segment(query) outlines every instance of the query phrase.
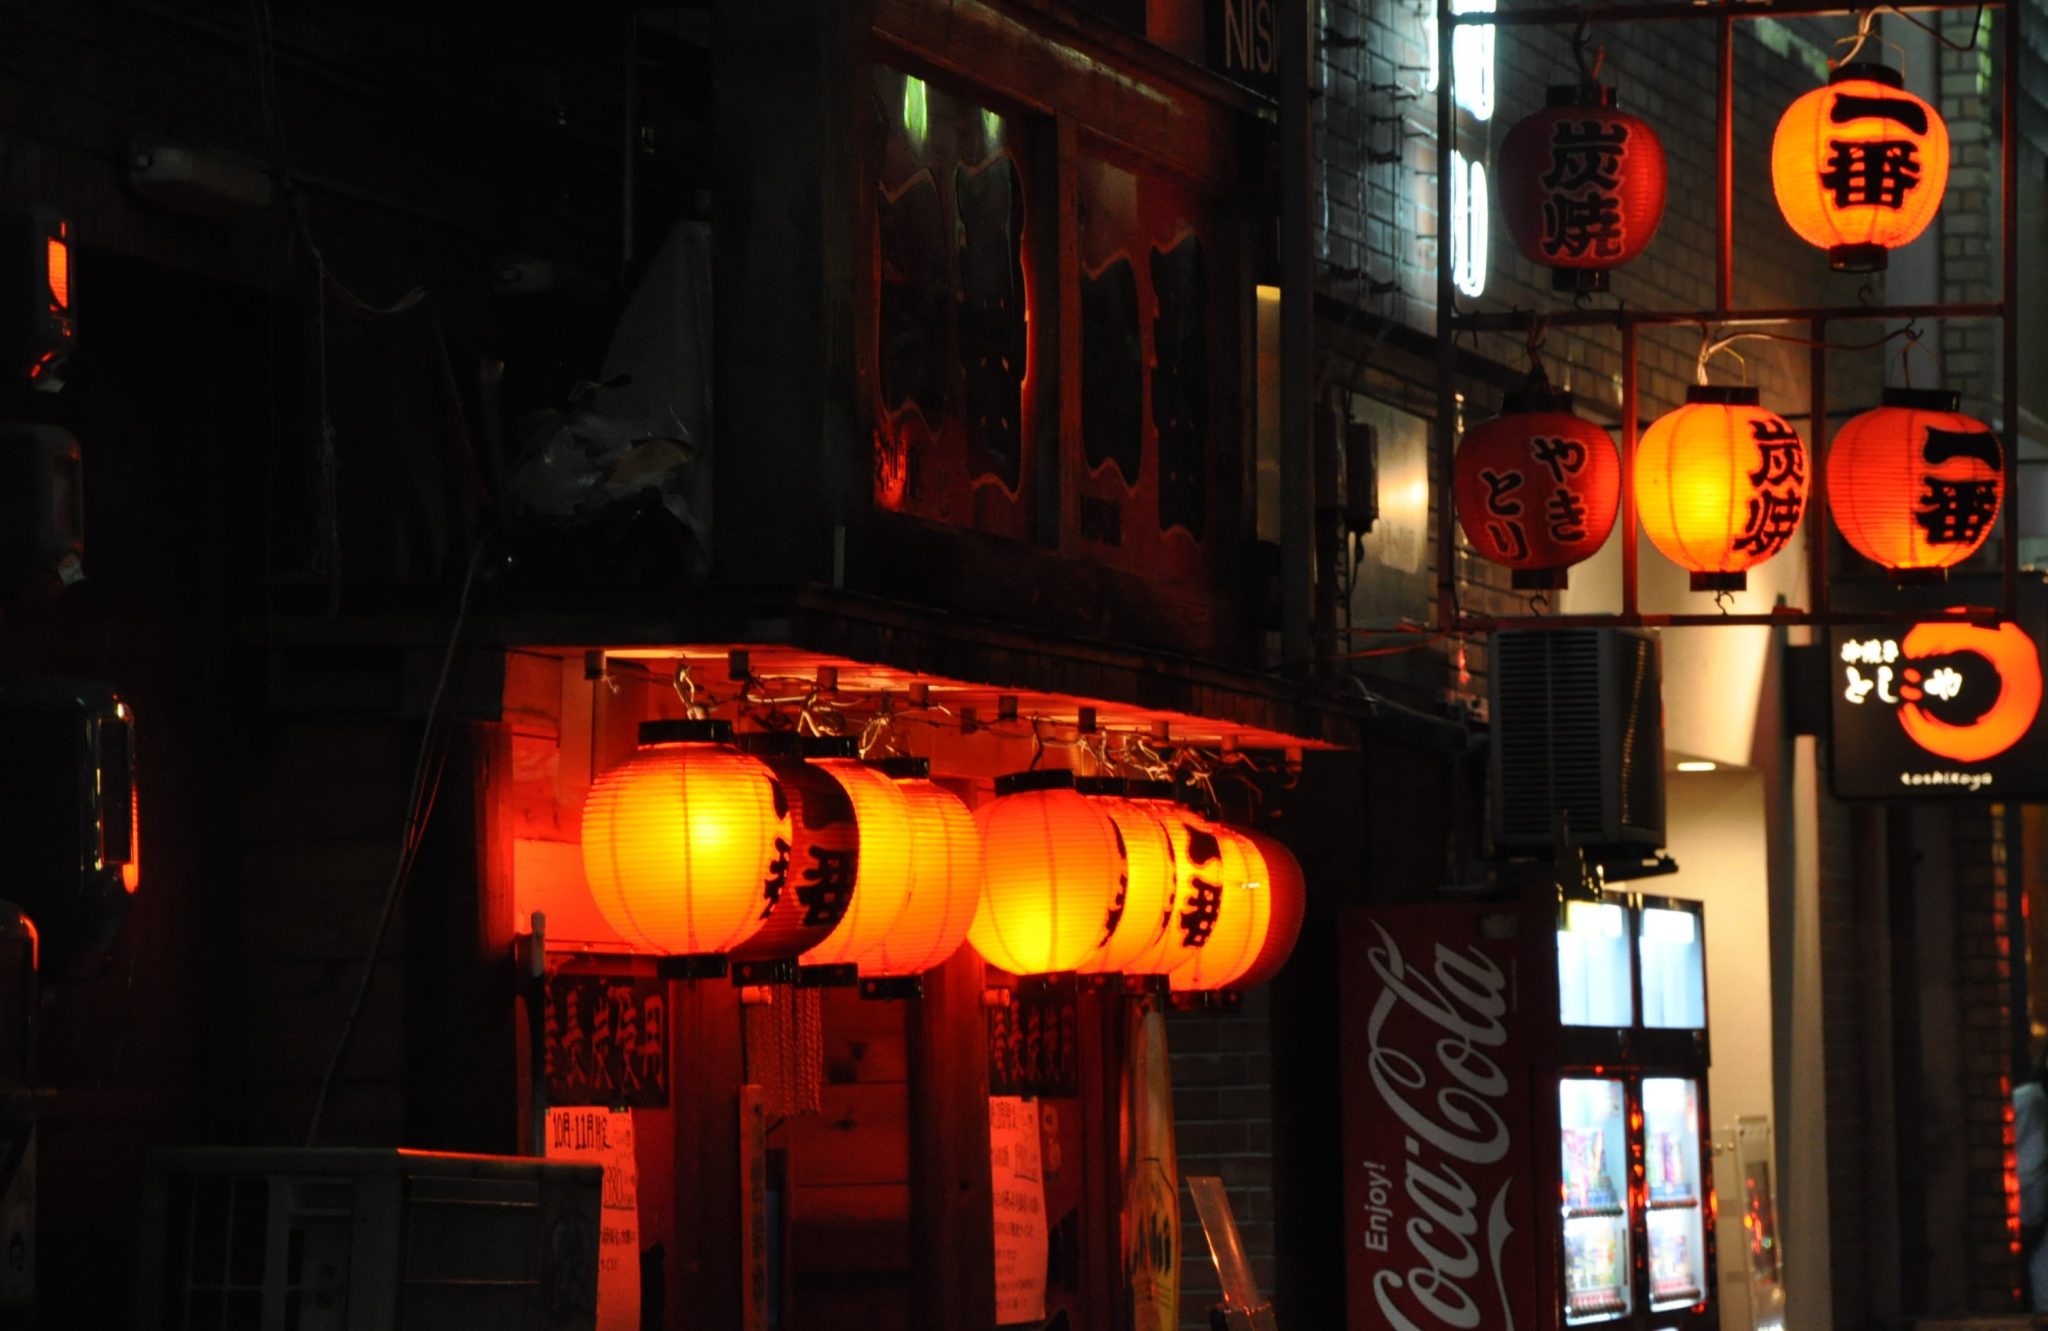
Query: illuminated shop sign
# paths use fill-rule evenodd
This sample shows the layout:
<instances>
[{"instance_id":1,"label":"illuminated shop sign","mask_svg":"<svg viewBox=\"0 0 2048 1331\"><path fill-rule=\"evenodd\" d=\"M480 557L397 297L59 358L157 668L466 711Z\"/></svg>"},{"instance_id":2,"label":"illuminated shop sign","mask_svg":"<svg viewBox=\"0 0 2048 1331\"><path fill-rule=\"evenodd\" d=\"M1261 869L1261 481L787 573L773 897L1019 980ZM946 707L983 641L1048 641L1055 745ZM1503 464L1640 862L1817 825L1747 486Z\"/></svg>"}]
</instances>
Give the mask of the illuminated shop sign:
<instances>
[{"instance_id":1,"label":"illuminated shop sign","mask_svg":"<svg viewBox=\"0 0 2048 1331\"><path fill-rule=\"evenodd\" d=\"M2043 669L2039 642L2017 624L1924 623L1906 628L1838 628L1831 636L1828 661L1833 729L1832 778L1834 793L1841 798L2038 798L2048 793L2048 737L2041 728Z\"/></svg>"}]
</instances>

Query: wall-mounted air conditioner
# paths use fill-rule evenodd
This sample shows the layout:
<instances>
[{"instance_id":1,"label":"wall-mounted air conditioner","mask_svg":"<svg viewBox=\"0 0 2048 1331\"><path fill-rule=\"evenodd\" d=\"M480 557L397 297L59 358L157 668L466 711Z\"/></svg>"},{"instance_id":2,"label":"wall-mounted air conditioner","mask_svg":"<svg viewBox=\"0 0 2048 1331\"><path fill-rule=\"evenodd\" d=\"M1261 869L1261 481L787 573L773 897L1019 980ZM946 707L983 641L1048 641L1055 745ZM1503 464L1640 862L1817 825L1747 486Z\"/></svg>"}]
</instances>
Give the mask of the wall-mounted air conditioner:
<instances>
[{"instance_id":1,"label":"wall-mounted air conditioner","mask_svg":"<svg viewBox=\"0 0 2048 1331\"><path fill-rule=\"evenodd\" d=\"M1572 842L1589 851L1614 850L1634 853L1663 846L1665 834L1664 749L1659 642L1645 633L1607 629L1503 631L1492 635L1489 646L1491 749L1490 794L1495 848L1512 854L1554 850L1561 814L1567 821Z\"/></svg>"}]
</instances>

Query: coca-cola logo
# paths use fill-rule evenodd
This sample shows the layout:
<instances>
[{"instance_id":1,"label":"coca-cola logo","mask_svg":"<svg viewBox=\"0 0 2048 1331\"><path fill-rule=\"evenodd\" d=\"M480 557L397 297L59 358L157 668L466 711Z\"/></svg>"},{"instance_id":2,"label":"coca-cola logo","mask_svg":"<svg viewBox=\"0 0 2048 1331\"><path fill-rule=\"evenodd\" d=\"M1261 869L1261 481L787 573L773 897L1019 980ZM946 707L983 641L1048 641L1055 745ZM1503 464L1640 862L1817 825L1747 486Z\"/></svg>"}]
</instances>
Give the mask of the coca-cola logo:
<instances>
[{"instance_id":1,"label":"coca-cola logo","mask_svg":"<svg viewBox=\"0 0 2048 1331\"><path fill-rule=\"evenodd\" d=\"M1513 1171L1492 1169L1509 1155L1513 1134L1501 1107L1509 1100L1509 1077L1491 1053L1508 1040L1509 977L1479 949L1436 945L1429 976L1410 966L1395 939L1375 920L1380 945L1367 950L1370 967L1382 985L1367 1022L1367 1070L1385 1108L1402 1125L1405 1160L1365 1160L1365 1247L1387 1257L1370 1282L1379 1310L1398 1331L1421 1331L1432 1325L1467 1331L1479 1327L1489 1282L1509 1331L1516 1325L1501 1258L1514 1228L1508 1213ZM1428 1047L1411 1049L1393 1043L1402 1033ZM1498 1177L1490 1199L1480 1191Z\"/></svg>"}]
</instances>

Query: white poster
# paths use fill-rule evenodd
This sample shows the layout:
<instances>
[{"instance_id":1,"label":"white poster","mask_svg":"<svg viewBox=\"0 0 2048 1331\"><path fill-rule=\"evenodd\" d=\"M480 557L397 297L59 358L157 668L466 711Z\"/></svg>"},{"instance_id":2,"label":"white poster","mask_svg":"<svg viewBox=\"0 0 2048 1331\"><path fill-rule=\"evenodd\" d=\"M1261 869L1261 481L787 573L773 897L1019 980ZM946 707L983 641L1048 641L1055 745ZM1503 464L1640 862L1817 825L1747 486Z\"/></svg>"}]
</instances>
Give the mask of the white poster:
<instances>
[{"instance_id":1,"label":"white poster","mask_svg":"<svg viewBox=\"0 0 2048 1331\"><path fill-rule=\"evenodd\" d=\"M597 1331L640 1331L640 1249L637 1220L637 1174L632 1113L595 1106L550 1107L547 1138L548 1159L598 1164L604 1169L600 1218Z\"/></svg>"},{"instance_id":2,"label":"white poster","mask_svg":"<svg viewBox=\"0 0 2048 1331\"><path fill-rule=\"evenodd\" d=\"M1045 1315L1048 1237L1044 1198L1038 1101L1014 1096L994 1096L989 1099L991 1172L994 1226L996 1324L1042 1321Z\"/></svg>"}]
</instances>

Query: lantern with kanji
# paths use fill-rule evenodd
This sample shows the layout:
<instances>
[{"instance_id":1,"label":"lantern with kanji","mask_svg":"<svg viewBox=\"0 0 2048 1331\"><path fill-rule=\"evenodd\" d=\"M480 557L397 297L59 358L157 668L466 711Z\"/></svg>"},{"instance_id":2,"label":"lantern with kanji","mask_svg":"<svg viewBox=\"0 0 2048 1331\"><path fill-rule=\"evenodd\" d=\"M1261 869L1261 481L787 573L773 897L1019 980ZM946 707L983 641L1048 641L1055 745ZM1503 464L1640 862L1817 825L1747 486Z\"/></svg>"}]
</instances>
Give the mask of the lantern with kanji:
<instances>
[{"instance_id":1,"label":"lantern with kanji","mask_svg":"<svg viewBox=\"0 0 2048 1331\"><path fill-rule=\"evenodd\" d=\"M1568 567L1594 555L1612 532L1620 499L1620 460L1614 441L1599 427L1571 413L1571 395L1552 390L1538 372L1519 389L1506 395L1502 413L1467 431L1455 456L1454 495L1459 523L1479 555L1513 570L1513 585L1522 589L1552 589L1565 587Z\"/></svg>"},{"instance_id":2,"label":"lantern with kanji","mask_svg":"<svg viewBox=\"0 0 2048 1331\"><path fill-rule=\"evenodd\" d=\"M740 748L764 764L774 775L789 816L789 835L780 842L759 930L730 953L734 963L793 963L797 956L827 938L839 924L849 904L858 859L860 832L851 800L837 780L801 755L799 738L792 732L763 732L740 737Z\"/></svg>"},{"instance_id":3,"label":"lantern with kanji","mask_svg":"<svg viewBox=\"0 0 2048 1331\"><path fill-rule=\"evenodd\" d=\"M1075 792L1070 771L1033 771L997 778L996 797L974 811L983 839L982 893L967 938L984 960L1016 975L1035 975L1073 971L1113 933L1120 920L1126 888L1127 856L1115 824L1096 802Z\"/></svg>"},{"instance_id":4,"label":"lantern with kanji","mask_svg":"<svg viewBox=\"0 0 2048 1331\"><path fill-rule=\"evenodd\" d=\"M875 767L859 760L855 740L837 737L818 737L805 741L804 753L845 791L853 807L858 834L857 863L847 866L848 877L831 885L831 891L847 896L843 916L830 934L800 956L804 966L853 967L898 926L906 914L912 887L912 831L908 803L895 781Z\"/></svg>"},{"instance_id":5,"label":"lantern with kanji","mask_svg":"<svg viewBox=\"0 0 2048 1331\"><path fill-rule=\"evenodd\" d=\"M917 977L948 959L963 943L978 906L981 883L981 839L971 812L959 797L930 780L928 759L888 757L875 766L897 783L909 814L910 852L908 902L898 923L856 961L864 995L909 995L921 990Z\"/></svg>"},{"instance_id":6,"label":"lantern with kanji","mask_svg":"<svg viewBox=\"0 0 2048 1331\"><path fill-rule=\"evenodd\" d=\"M1692 591L1738 591L1746 585L1746 570L1774 556L1790 542L1804 511L1808 490L1805 448L1799 436L1783 418L1761 406L1755 388L1696 385L1688 388L1685 405L1654 422L1637 446L1635 497L1645 532L1664 555L1690 572Z\"/></svg>"},{"instance_id":7,"label":"lantern with kanji","mask_svg":"<svg viewBox=\"0 0 2048 1331\"><path fill-rule=\"evenodd\" d=\"M1802 239L1827 251L1830 265L1839 271L1865 272L1885 269L1888 252L1917 238L1939 210L1949 168L1949 140L1942 117L1928 102L1904 90L1900 74L1876 63L1852 62L1835 69L1827 86L1805 93L1784 112L1771 146L1774 191L1785 220Z\"/></svg>"},{"instance_id":8,"label":"lantern with kanji","mask_svg":"<svg viewBox=\"0 0 2048 1331\"><path fill-rule=\"evenodd\" d=\"M1102 942L1077 969L1083 973L1123 973L1158 945L1170 921L1178 890L1177 864L1168 828L1153 809L1129 797L1134 784L1119 778L1093 777L1076 780L1076 789L1095 801L1115 826L1126 853L1126 885L1116 924ZM1151 793L1156 783L1140 783L1134 788Z\"/></svg>"},{"instance_id":9,"label":"lantern with kanji","mask_svg":"<svg viewBox=\"0 0 2048 1331\"><path fill-rule=\"evenodd\" d=\"M604 773L593 783L584 806L581 850L592 899L608 923L630 942L654 952L681 956L724 955L758 930L773 900L769 891L789 828L787 800L767 766L730 746L730 725L714 721L651 721L639 726L640 749L626 762Z\"/></svg>"},{"instance_id":10,"label":"lantern with kanji","mask_svg":"<svg viewBox=\"0 0 2048 1331\"><path fill-rule=\"evenodd\" d=\"M1550 87L1545 107L1509 129L1496 160L1503 218L1516 246L1528 259L1551 268L1556 290L1584 292L1606 291L1609 271L1638 257L1660 225L1666 199L1667 169L1662 143L1646 120L1617 110L1615 88L1591 82Z\"/></svg>"},{"instance_id":11,"label":"lantern with kanji","mask_svg":"<svg viewBox=\"0 0 2048 1331\"><path fill-rule=\"evenodd\" d=\"M1998 515L2004 492L2004 453L1999 440L1985 423L1959 413L1957 393L1888 387L1879 407L1850 419L1835 436L1827 459L1828 507L1845 538L1861 554L1889 570L1897 581L1920 581L1964 560L1984 543Z\"/></svg>"},{"instance_id":12,"label":"lantern with kanji","mask_svg":"<svg viewBox=\"0 0 2048 1331\"><path fill-rule=\"evenodd\" d=\"M1197 885L1195 900L1213 902L1207 936L1188 948L1186 960L1168 974L1170 988L1179 991L1216 991L1226 989L1256 961L1265 941L1272 906L1265 863L1259 848L1238 830L1220 823L1204 822L1199 829L1207 834L1215 853L1203 855L1205 841L1191 836L1191 873Z\"/></svg>"},{"instance_id":13,"label":"lantern with kanji","mask_svg":"<svg viewBox=\"0 0 2048 1331\"><path fill-rule=\"evenodd\" d=\"M1302 868L1292 852L1274 837L1252 829L1237 828L1238 833L1249 841L1261 855L1265 868L1265 890L1269 898L1263 935L1251 964L1231 981L1234 988L1245 989L1272 980L1290 956L1298 940L1306 910L1306 885Z\"/></svg>"}]
</instances>

